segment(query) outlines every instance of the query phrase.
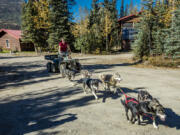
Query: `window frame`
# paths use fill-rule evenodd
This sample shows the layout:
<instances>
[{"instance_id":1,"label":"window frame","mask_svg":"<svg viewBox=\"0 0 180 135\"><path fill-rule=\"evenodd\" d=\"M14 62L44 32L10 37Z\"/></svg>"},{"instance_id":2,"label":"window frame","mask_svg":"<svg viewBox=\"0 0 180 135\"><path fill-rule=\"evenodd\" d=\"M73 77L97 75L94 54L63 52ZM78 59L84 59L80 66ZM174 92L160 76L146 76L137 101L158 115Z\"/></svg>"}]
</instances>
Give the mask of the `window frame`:
<instances>
[{"instance_id":1,"label":"window frame","mask_svg":"<svg viewBox=\"0 0 180 135\"><path fill-rule=\"evenodd\" d=\"M6 39L6 48L10 48L10 43L8 39Z\"/></svg>"}]
</instances>

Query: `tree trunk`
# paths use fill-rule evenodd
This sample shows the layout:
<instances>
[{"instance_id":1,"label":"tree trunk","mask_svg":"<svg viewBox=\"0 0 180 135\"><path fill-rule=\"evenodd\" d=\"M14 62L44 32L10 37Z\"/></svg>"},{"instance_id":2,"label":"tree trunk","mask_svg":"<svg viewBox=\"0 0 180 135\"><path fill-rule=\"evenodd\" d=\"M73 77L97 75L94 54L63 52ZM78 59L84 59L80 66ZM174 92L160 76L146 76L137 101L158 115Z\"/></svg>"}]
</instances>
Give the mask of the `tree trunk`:
<instances>
[{"instance_id":1,"label":"tree trunk","mask_svg":"<svg viewBox=\"0 0 180 135\"><path fill-rule=\"evenodd\" d=\"M42 47L39 47L39 52L41 56L42 53Z\"/></svg>"},{"instance_id":2,"label":"tree trunk","mask_svg":"<svg viewBox=\"0 0 180 135\"><path fill-rule=\"evenodd\" d=\"M34 46L36 54L38 54L38 48L35 44Z\"/></svg>"},{"instance_id":3,"label":"tree trunk","mask_svg":"<svg viewBox=\"0 0 180 135\"><path fill-rule=\"evenodd\" d=\"M108 36L106 34L106 52L110 51L109 50L108 43Z\"/></svg>"}]
</instances>

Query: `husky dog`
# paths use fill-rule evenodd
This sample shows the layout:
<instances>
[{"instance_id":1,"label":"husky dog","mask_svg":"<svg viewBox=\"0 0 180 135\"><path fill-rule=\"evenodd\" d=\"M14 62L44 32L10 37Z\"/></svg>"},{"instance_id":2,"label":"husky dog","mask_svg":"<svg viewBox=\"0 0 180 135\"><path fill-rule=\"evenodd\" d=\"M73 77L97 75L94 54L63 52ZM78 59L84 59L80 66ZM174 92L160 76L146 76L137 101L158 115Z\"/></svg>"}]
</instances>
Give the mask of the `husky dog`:
<instances>
[{"instance_id":1,"label":"husky dog","mask_svg":"<svg viewBox=\"0 0 180 135\"><path fill-rule=\"evenodd\" d=\"M164 108L159 102L156 98L154 98L150 101L148 101L148 113L151 113L153 118L153 124L154 128L158 128L157 124L156 123L156 119L157 115L160 119L160 120L165 121L166 117L165 110Z\"/></svg>"},{"instance_id":2,"label":"husky dog","mask_svg":"<svg viewBox=\"0 0 180 135\"><path fill-rule=\"evenodd\" d=\"M124 96L121 100L122 105L124 106L127 119L129 121L133 124L137 121L136 120L138 121L138 125L140 125L140 116L144 114L143 113L147 112L148 110L148 108L146 102L139 102L134 98L130 97L126 95L124 95ZM129 119L128 111L130 110L131 114L131 119Z\"/></svg>"},{"instance_id":3,"label":"husky dog","mask_svg":"<svg viewBox=\"0 0 180 135\"><path fill-rule=\"evenodd\" d=\"M83 78L90 78L92 75L92 73L87 70L81 70L82 79Z\"/></svg>"},{"instance_id":4,"label":"husky dog","mask_svg":"<svg viewBox=\"0 0 180 135\"><path fill-rule=\"evenodd\" d=\"M108 87L108 90L110 90L110 86L113 86L114 88L114 93L118 92L117 91L116 87L117 83L121 81L122 79L119 73L114 73L116 74L102 74L100 75L100 79L103 83L104 88L106 91Z\"/></svg>"},{"instance_id":5,"label":"husky dog","mask_svg":"<svg viewBox=\"0 0 180 135\"><path fill-rule=\"evenodd\" d=\"M151 101L153 98L150 94L149 92L141 90L141 91L138 92L138 100L139 102L144 101Z\"/></svg>"},{"instance_id":6,"label":"husky dog","mask_svg":"<svg viewBox=\"0 0 180 135\"><path fill-rule=\"evenodd\" d=\"M143 102L145 101L148 105L148 113L152 114L153 120L153 124L154 128L158 128L158 127L155 120L157 116L163 121L165 121L166 117L165 110L164 112L164 107L161 105L157 99L152 97L147 91L143 91L141 90L138 94L138 100L139 102Z\"/></svg>"},{"instance_id":7,"label":"husky dog","mask_svg":"<svg viewBox=\"0 0 180 135\"><path fill-rule=\"evenodd\" d=\"M84 80L83 78L83 87L84 93L88 94L87 93L87 87L89 89L94 96L97 101L98 98L96 94L97 91L99 86L99 83L103 83L98 79L85 78Z\"/></svg>"},{"instance_id":8,"label":"husky dog","mask_svg":"<svg viewBox=\"0 0 180 135\"><path fill-rule=\"evenodd\" d=\"M72 78L74 80L76 73L79 73L75 70L71 70L67 69L66 68L65 73L66 78L68 78L71 82Z\"/></svg>"}]
</instances>

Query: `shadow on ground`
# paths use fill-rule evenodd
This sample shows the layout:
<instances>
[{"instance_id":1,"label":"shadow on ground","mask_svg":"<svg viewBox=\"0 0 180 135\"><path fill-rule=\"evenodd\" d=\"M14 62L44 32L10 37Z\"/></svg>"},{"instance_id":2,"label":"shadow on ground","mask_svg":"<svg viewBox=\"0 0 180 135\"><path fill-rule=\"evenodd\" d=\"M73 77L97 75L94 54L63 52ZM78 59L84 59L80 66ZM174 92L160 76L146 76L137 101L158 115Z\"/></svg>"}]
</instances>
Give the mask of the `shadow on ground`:
<instances>
[{"instance_id":1,"label":"shadow on ground","mask_svg":"<svg viewBox=\"0 0 180 135\"><path fill-rule=\"evenodd\" d=\"M167 116L166 121L162 122L163 121L159 121L159 123L166 126L171 128L175 128L179 130L180 128L180 115L176 114L171 108L165 108L165 112Z\"/></svg>"},{"instance_id":2,"label":"shadow on ground","mask_svg":"<svg viewBox=\"0 0 180 135\"><path fill-rule=\"evenodd\" d=\"M96 73L96 70L105 69L110 69L114 67L125 66L131 66L136 65L141 63L143 61L139 61L132 63L128 63L114 64L95 64L87 65L83 65L83 68L91 71Z\"/></svg>"},{"instance_id":3,"label":"shadow on ground","mask_svg":"<svg viewBox=\"0 0 180 135\"><path fill-rule=\"evenodd\" d=\"M1 101L0 108L1 108L0 113L0 134L5 135L11 134L16 135L21 135L33 132L41 132L38 134L46 134L41 130L51 129L64 124L70 122L74 121L78 119L78 114L67 111L72 108L85 106L96 103L94 96L92 94L81 96L77 98L70 100L65 100L71 98L78 94L83 93L82 88L78 87L67 87L61 88L53 87L51 88L38 90L34 92L30 92L25 94L9 97ZM106 92L102 91L98 94L100 99L104 99L104 103L107 98L115 99L119 99L119 95ZM123 90L127 93L136 92L136 91L124 87ZM61 132L55 132L55 134L59 134Z\"/></svg>"},{"instance_id":4,"label":"shadow on ground","mask_svg":"<svg viewBox=\"0 0 180 135\"><path fill-rule=\"evenodd\" d=\"M165 108L165 113L167 116L165 121L161 121L158 116L157 118L156 116L156 122L158 125L162 125L170 128L176 128L178 131L180 128L180 115L176 114L173 110L169 108ZM147 120L143 122L140 124L144 126L148 124L149 124L153 126L152 122L153 124L153 122L151 118L150 119L151 115L147 116L149 117L145 116L144 117L143 119Z\"/></svg>"},{"instance_id":5,"label":"shadow on ground","mask_svg":"<svg viewBox=\"0 0 180 135\"><path fill-rule=\"evenodd\" d=\"M32 57L39 57L37 56L0 56L0 59L14 59L19 58Z\"/></svg>"},{"instance_id":6,"label":"shadow on ground","mask_svg":"<svg viewBox=\"0 0 180 135\"><path fill-rule=\"evenodd\" d=\"M114 94L112 91L106 91L108 92L102 91L100 92L103 93L103 94L102 99L103 97L102 102L106 102L106 100L107 98L116 99L120 98L123 94L120 90L119 88L117 91L118 92ZM131 89L126 87L121 87L121 89L122 89L124 93L128 94L133 93L138 93L138 89L140 88Z\"/></svg>"},{"instance_id":7,"label":"shadow on ground","mask_svg":"<svg viewBox=\"0 0 180 135\"><path fill-rule=\"evenodd\" d=\"M55 79L59 79L61 77L53 78L44 78L51 76L46 70L46 65L41 61L36 61L34 62L18 62L12 63L8 65L1 65L0 70L4 72L0 72L0 89L8 87L19 86L32 84ZM34 79L39 79L38 81L32 80Z\"/></svg>"},{"instance_id":8,"label":"shadow on ground","mask_svg":"<svg viewBox=\"0 0 180 135\"><path fill-rule=\"evenodd\" d=\"M8 87L19 86L32 84L41 82L42 81L47 81L55 79L60 79L58 78L59 77L50 79L51 78L46 78L44 77L48 77L52 74L49 74L46 70L46 66L45 61L36 61L32 62L16 62L9 64L0 66L0 89L2 89ZM108 69L110 70L106 70L106 72L109 71L109 72L113 70L110 69L112 68L116 66L128 66L137 64L140 62L135 62L137 63L132 63L114 64L101 64L87 65L83 65L83 68L95 72L93 73L105 72L104 70L104 69ZM37 81L32 80L34 79L38 79L36 78L40 79ZM99 69L102 69L102 71L95 71ZM5 57L6 59L9 57ZM22 57L18 57L16 58L20 58ZM14 58L13 56L12 58ZM28 82L25 82L26 81Z\"/></svg>"},{"instance_id":9,"label":"shadow on ground","mask_svg":"<svg viewBox=\"0 0 180 135\"><path fill-rule=\"evenodd\" d=\"M78 115L74 113L67 113L70 108L85 106L85 105L89 105L91 100L94 100L93 96L87 96L81 97L77 99L68 100L62 100L68 98L77 94L82 93L82 90L79 88L64 88L60 89L56 88L48 88L50 89L45 89L35 92L33 92L17 96L7 98L6 100L1 101L0 108L1 108L0 113L0 134L3 135L10 135L8 134L17 135L22 135L24 134L42 130L46 129L50 129L64 124L65 123L74 121L78 119ZM20 99L14 101L11 99ZM21 100L21 97L26 98Z\"/></svg>"}]
</instances>

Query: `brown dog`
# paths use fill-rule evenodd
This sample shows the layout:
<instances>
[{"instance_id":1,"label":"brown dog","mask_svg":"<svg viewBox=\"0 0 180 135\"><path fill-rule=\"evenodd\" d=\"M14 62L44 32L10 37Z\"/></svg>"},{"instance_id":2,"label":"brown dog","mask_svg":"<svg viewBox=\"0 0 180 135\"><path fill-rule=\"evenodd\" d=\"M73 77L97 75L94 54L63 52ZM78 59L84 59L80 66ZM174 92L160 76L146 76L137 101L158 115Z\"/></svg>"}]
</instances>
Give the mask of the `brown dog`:
<instances>
[{"instance_id":1,"label":"brown dog","mask_svg":"<svg viewBox=\"0 0 180 135\"><path fill-rule=\"evenodd\" d=\"M81 70L82 79L83 78L90 78L92 75L92 73L87 70Z\"/></svg>"},{"instance_id":2,"label":"brown dog","mask_svg":"<svg viewBox=\"0 0 180 135\"><path fill-rule=\"evenodd\" d=\"M122 79L119 73L115 73L113 74L101 74L100 77L101 82L102 81L105 91L108 89L110 91L111 91L110 88L110 86L113 86L114 88L114 93L118 92L117 91L116 87L117 83L119 83Z\"/></svg>"}]
</instances>

